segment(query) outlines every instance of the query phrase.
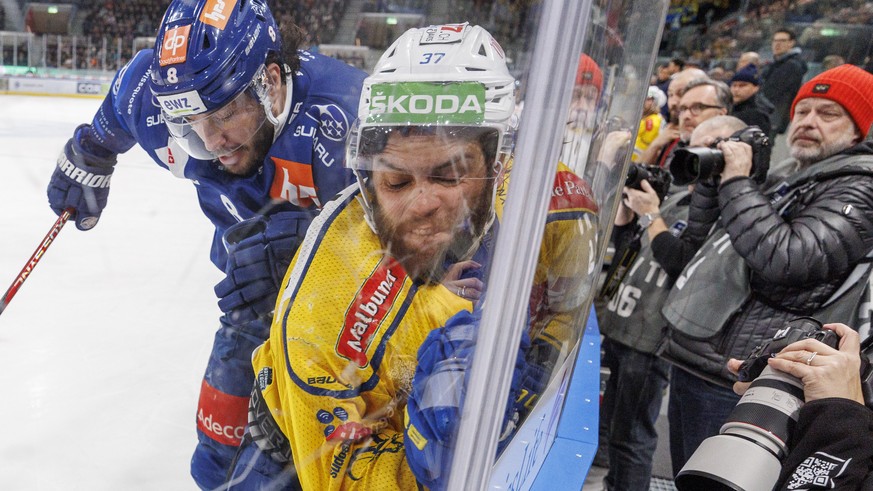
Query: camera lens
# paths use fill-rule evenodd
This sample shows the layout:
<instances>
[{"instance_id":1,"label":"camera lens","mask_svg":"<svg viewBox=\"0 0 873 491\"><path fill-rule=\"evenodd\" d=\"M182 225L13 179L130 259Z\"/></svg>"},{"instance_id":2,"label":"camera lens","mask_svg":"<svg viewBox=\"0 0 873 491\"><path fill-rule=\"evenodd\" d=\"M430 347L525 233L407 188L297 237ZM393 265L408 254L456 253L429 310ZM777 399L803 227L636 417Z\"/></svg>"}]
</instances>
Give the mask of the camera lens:
<instances>
[{"instance_id":1,"label":"camera lens","mask_svg":"<svg viewBox=\"0 0 873 491\"><path fill-rule=\"evenodd\" d=\"M724 161L722 152L716 149L710 148L682 148L674 150L669 164L670 172L673 177L673 182L678 185L685 185L694 183L701 179L707 179L714 175L720 174L723 169Z\"/></svg>"},{"instance_id":2,"label":"camera lens","mask_svg":"<svg viewBox=\"0 0 873 491\"><path fill-rule=\"evenodd\" d=\"M651 174L644 168L638 165L631 164L628 169L627 177L625 181L625 186L636 189L641 189L641 181L651 178Z\"/></svg>"},{"instance_id":3,"label":"camera lens","mask_svg":"<svg viewBox=\"0 0 873 491\"><path fill-rule=\"evenodd\" d=\"M752 491L770 491L777 481L781 470L781 462L787 451L787 442L796 424L803 401L802 383L795 377L766 367L750 386L721 428L720 434L706 439L697 449L677 476L675 482L677 489L681 491L720 489Z\"/></svg>"}]
</instances>

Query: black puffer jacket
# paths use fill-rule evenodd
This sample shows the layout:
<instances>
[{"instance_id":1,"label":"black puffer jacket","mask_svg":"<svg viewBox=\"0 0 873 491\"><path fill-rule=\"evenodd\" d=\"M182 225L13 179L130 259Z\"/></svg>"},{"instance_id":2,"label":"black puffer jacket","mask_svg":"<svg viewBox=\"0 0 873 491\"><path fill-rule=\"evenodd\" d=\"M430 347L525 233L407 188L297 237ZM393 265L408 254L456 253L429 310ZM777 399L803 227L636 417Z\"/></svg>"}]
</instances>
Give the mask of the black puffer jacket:
<instances>
[{"instance_id":1,"label":"black puffer jacket","mask_svg":"<svg viewBox=\"0 0 873 491\"><path fill-rule=\"evenodd\" d=\"M734 248L750 270L751 296L713 339L693 340L674 334L667 358L710 380L728 386L733 378L723 366L728 357L744 359L755 346L768 339L791 318L815 313L845 281L854 268L873 248L873 175L860 173L823 180L803 194L781 215L750 178L735 178L722 183L717 197L721 214L721 223L729 234ZM873 155L873 144L866 142L846 150L842 155ZM851 163L840 168L850 171Z\"/></svg>"}]
</instances>

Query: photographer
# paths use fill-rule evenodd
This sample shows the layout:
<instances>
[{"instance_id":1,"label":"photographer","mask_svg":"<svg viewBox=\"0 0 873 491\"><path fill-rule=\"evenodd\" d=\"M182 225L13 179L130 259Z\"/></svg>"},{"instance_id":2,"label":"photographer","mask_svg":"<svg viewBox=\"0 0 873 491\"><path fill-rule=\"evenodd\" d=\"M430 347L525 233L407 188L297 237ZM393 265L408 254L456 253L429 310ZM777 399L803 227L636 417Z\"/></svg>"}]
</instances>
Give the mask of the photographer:
<instances>
[{"instance_id":1,"label":"photographer","mask_svg":"<svg viewBox=\"0 0 873 491\"><path fill-rule=\"evenodd\" d=\"M690 258L705 238L714 218L687 220L693 198L689 190L664 197L670 182L669 175L656 167L631 167L612 235L616 251L615 265L610 271L600 299L595 303L601 333L605 336L602 345L604 353L603 364L611 370L601 406L601 439L608 441L609 470L604 480L605 489L648 490L653 457L658 437L655 427L668 377L669 364L657 356L657 349L666 334L667 322L660 314L660 309L676 277ZM718 116L702 122L691 134L690 147L706 147L718 138L726 138L747 126L741 120L727 116ZM620 270L628 271L622 278Z\"/></svg>"},{"instance_id":2,"label":"photographer","mask_svg":"<svg viewBox=\"0 0 873 491\"><path fill-rule=\"evenodd\" d=\"M744 356L797 315L825 318L851 325L856 324L859 305L869 271L868 255L873 251L873 144L863 140L873 120L873 75L848 64L819 74L802 87L792 105L792 120L787 139L793 159L790 173L782 182L762 192L759 187L751 146L741 141L721 141L717 147L723 154L724 167L718 175L718 193L713 203L720 211L719 224L678 278L662 311L672 327L662 355L681 369L685 388L674 402L676 391L671 389L671 403L683 408L691 421L683 442L684 458L674 455L673 468L678 471L700 442L714 434L737 400L727 390L736 379L725 367L728 358ZM703 401L722 401L706 412L696 410Z\"/></svg>"},{"instance_id":3,"label":"photographer","mask_svg":"<svg viewBox=\"0 0 873 491\"><path fill-rule=\"evenodd\" d=\"M868 478L873 457L873 412L865 406L860 377L861 372L860 341L858 333L844 324L826 324L823 328L833 330L840 338L838 350L813 339L806 339L792 343L767 361L770 367L794 376L802 381L805 405L801 408L797 425L788 444L790 451L782 463L782 469L776 489L869 489L873 479ZM741 364L741 360L731 359L727 368L733 373L737 372ZM750 384L737 382L734 386L736 393L742 395Z\"/></svg>"}]
</instances>

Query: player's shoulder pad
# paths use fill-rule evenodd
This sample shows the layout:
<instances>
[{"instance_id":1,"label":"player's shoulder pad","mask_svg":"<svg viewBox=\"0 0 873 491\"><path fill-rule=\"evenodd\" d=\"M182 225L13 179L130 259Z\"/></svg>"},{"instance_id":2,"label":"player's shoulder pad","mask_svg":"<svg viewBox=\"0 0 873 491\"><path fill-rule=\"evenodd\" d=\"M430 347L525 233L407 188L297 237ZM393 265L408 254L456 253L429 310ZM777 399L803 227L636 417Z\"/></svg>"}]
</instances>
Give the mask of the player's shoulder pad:
<instances>
[{"instance_id":1,"label":"player's shoulder pad","mask_svg":"<svg viewBox=\"0 0 873 491\"><path fill-rule=\"evenodd\" d=\"M300 68L294 77L296 83L299 78L301 84L306 87L305 99L317 104L333 103L341 107L346 113L356 116L362 85L367 73L344 62L318 53L313 53L303 50L299 50L300 62Z\"/></svg>"},{"instance_id":2,"label":"player's shoulder pad","mask_svg":"<svg viewBox=\"0 0 873 491\"><path fill-rule=\"evenodd\" d=\"M131 103L133 98L144 97L151 98L151 92L148 86L150 77L150 69L153 57L153 49L143 49L136 53L132 59L123 67L117 72L111 86L111 93L115 101L116 108L121 113L127 113L126 106Z\"/></svg>"},{"instance_id":3,"label":"player's shoulder pad","mask_svg":"<svg viewBox=\"0 0 873 491\"><path fill-rule=\"evenodd\" d=\"M549 214L572 212L596 214L599 210L589 183L576 174L564 164L559 162L553 185L549 207Z\"/></svg>"}]
</instances>

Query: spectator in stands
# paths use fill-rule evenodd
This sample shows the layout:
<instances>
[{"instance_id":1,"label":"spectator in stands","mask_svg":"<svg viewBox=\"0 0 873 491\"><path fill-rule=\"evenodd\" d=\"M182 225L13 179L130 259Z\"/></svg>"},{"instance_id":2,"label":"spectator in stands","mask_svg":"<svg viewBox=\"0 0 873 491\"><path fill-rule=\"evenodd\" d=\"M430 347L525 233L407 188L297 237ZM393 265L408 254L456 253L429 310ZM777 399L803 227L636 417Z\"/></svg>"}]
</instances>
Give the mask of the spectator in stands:
<instances>
[{"instance_id":1,"label":"spectator in stands","mask_svg":"<svg viewBox=\"0 0 873 491\"><path fill-rule=\"evenodd\" d=\"M712 68L707 72L708 77L712 79L727 83L729 82L734 74L734 72L725 69L720 63Z\"/></svg>"},{"instance_id":2,"label":"spectator in stands","mask_svg":"<svg viewBox=\"0 0 873 491\"><path fill-rule=\"evenodd\" d=\"M858 326L858 308L867 282L865 276L852 274L873 250L873 142L864 139L873 121L873 75L851 65L844 65L818 75L802 86L791 108L792 121L787 137L794 171L766 191L759 189L760 180L753 177L755 151L743 141L723 141L717 145L724 158L724 169L717 178L717 190L701 208L718 211L720 219L699 252L678 278L662 311L671 327L662 355L677 366L672 372L670 402L683 412L671 421L672 466L677 473L702 440L716 434L738 399L730 388L736 379L724 366L729 358L745 358L758 345L773 337L789 320L803 315ZM673 439L674 423L680 436Z\"/></svg>"},{"instance_id":3,"label":"spectator in stands","mask_svg":"<svg viewBox=\"0 0 873 491\"><path fill-rule=\"evenodd\" d=\"M749 51L741 54L738 60L737 65L734 71L738 72L744 68L749 65L753 65L759 67L761 63L759 54L757 52Z\"/></svg>"},{"instance_id":4,"label":"spectator in stands","mask_svg":"<svg viewBox=\"0 0 873 491\"><path fill-rule=\"evenodd\" d=\"M644 102L643 111L643 116L640 122L632 158L634 162L638 161L641 154L657 136L662 126L666 125L666 121L660 112L662 107L666 107L667 97L657 86L651 85L648 90L647 97Z\"/></svg>"},{"instance_id":5,"label":"spectator in stands","mask_svg":"<svg viewBox=\"0 0 873 491\"><path fill-rule=\"evenodd\" d=\"M666 63L659 65L656 74L656 80L653 84L657 86L664 94L667 94L671 79L676 74L683 70L685 63L681 58L673 58ZM665 120L669 120L669 110L665 104L660 111Z\"/></svg>"},{"instance_id":6,"label":"spectator in stands","mask_svg":"<svg viewBox=\"0 0 873 491\"><path fill-rule=\"evenodd\" d=\"M679 142L679 103L686 86L694 79L706 78L706 74L702 70L694 68L688 68L674 75L670 82L669 88L667 93L669 114L668 124L662 128L657 137L640 156L639 162L644 164L664 166L667 158L672 150Z\"/></svg>"},{"instance_id":7,"label":"spectator in stands","mask_svg":"<svg viewBox=\"0 0 873 491\"><path fill-rule=\"evenodd\" d=\"M733 99L733 109L731 114L748 124L757 126L769 136L773 138L770 116L774 112L774 107L760 91L758 72L755 65L748 65L736 73L729 83Z\"/></svg>"},{"instance_id":8,"label":"spectator in stands","mask_svg":"<svg viewBox=\"0 0 873 491\"><path fill-rule=\"evenodd\" d=\"M821 64L823 71L842 65L846 63L845 59L841 55L832 54L824 57Z\"/></svg>"},{"instance_id":9,"label":"spectator in stands","mask_svg":"<svg viewBox=\"0 0 873 491\"><path fill-rule=\"evenodd\" d=\"M694 129L702 122L715 116L728 114L732 107L732 98L730 90L725 83L705 78L691 81L685 88L678 108L679 116L679 129L680 139L684 142L688 142Z\"/></svg>"},{"instance_id":10,"label":"spectator in stands","mask_svg":"<svg viewBox=\"0 0 873 491\"><path fill-rule=\"evenodd\" d=\"M801 57L801 49L796 46L796 35L791 29L781 28L774 33L772 39L773 62L764 67L761 76L763 80L761 89L766 98L776 107L771 120L772 127L775 134L781 134L785 132L789 123L789 113L792 102L803 81L803 77L807 70L807 64Z\"/></svg>"}]
</instances>

